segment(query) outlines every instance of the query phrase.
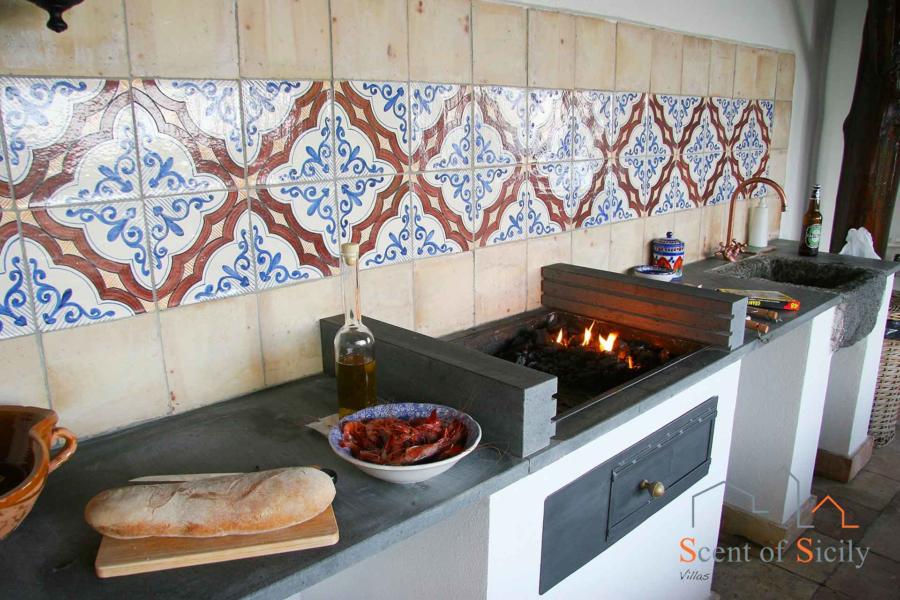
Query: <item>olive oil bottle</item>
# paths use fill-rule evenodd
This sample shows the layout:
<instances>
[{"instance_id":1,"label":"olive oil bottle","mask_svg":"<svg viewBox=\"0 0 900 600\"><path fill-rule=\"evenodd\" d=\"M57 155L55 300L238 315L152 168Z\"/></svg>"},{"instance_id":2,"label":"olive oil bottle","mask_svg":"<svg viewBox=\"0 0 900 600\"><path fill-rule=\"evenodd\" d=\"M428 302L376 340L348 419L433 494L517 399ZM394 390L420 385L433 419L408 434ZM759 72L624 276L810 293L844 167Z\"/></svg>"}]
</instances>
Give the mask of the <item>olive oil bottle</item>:
<instances>
[{"instance_id":1,"label":"olive oil bottle","mask_svg":"<svg viewBox=\"0 0 900 600\"><path fill-rule=\"evenodd\" d=\"M345 319L345 323L338 331L334 339L335 368L337 383L339 417L343 417L376 403L376 375L373 333L361 322L358 269L359 244L347 243L341 245L341 278Z\"/></svg>"},{"instance_id":2,"label":"olive oil bottle","mask_svg":"<svg viewBox=\"0 0 900 600\"><path fill-rule=\"evenodd\" d=\"M814 185L810 197L808 208L803 218L803 225L799 250L799 254L805 256L817 256L820 242L823 217L820 208L820 185Z\"/></svg>"}]
</instances>

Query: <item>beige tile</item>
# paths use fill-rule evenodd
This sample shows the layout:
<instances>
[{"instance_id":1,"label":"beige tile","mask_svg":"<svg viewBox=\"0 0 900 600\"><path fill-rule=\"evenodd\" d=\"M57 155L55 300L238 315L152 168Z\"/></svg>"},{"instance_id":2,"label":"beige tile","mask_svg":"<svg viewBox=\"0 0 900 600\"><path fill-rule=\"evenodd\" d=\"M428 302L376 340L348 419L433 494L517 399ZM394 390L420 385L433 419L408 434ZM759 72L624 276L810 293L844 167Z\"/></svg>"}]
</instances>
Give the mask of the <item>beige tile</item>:
<instances>
[{"instance_id":1,"label":"beige tile","mask_svg":"<svg viewBox=\"0 0 900 600\"><path fill-rule=\"evenodd\" d=\"M164 415L170 410L156 315L144 315L49 333L42 336L52 406L60 416L59 425L72 429L78 436L89 436Z\"/></svg>"},{"instance_id":2,"label":"beige tile","mask_svg":"<svg viewBox=\"0 0 900 600\"><path fill-rule=\"evenodd\" d=\"M736 46L734 44L713 40L710 47L709 95L715 97L729 97L733 96Z\"/></svg>"},{"instance_id":3,"label":"beige tile","mask_svg":"<svg viewBox=\"0 0 900 600\"><path fill-rule=\"evenodd\" d=\"M175 411L180 412L239 396L264 387L264 380L256 295L250 294L164 310L160 313L162 341L170 390Z\"/></svg>"},{"instance_id":4,"label":"beige tile","mask_svg":"<svg viewBox=\"0 0 900 600\"><path fill-rule=\"evenodd\" d=\"M611 90L615 87L616 23L611 21L577 15L575 23L576 28L575 73L575 87L583 89L604 90Z\"/></svg>"},{"instance_id":5,"label":"beige tile","mask_svg":"<svg viewBox=\"0 0 900 600\"><path fill-rule=\"evenodd\" d=\"M607 225L576 230L572 234L573 239L572 248L572 263L577 265L605 270L609 269L610 247L610 232L611 226Z\"/></svg>"},{"instance_id":6,"label":"beige tile","mask_svg":"<svg viewBox=\"0 0 900 600\"><path fill-rule=\"evenodd\" d=\"M681 93L685 95L708 96L709 90L711 40L697 37L685 36L683 42L683 65L682 70Z\"/></svg>"},{"instance_id":7,"label":"beige tile","mask_svg":"<svg viewBox=\"0 0 900 600\"><path fill-rule=\"evenodd\" d=\"M768 203L769 231L769 239L775 239L780 237L780 226L782 218L782 213L779 198L773 194L766 198Z\"/></svg>"},{"instance_id":8,"label":"beige tile","mask_svg":"<svg viewBox=\"0 0 900 600\"><path fill-rule=\"evenodd\" d=\"M238 58L234 0L194 0L187 2L180 0L125 0L132 72L136 76L214 78L233 78L238 76Z\"/></svg>"},{"instance_id":9,"label":"beige tile","mask_svg":"<svg viewBox=\"0 0 900 600\"><path fill-rule=\"evenodd\" d=\"M526 301L526 241L519 241L480 248L474 252L475 302L475 325L495 320L525 311Z\"/></svg>"},{"instance_id":10,"label":"beige tile","mask_svg":"<svg viewBox=\"0 0 900 600\"><path fill-rule=\"evenodd\" d=\"M703 215L702 220L703 250L704 257L711 257L719 248L719 244L725 240L726 227L727 221L727 204L723 204L706 206L702 208Z\"/></svg>"},{"instance_id":11,"label":"beige tile","mask_svg":"<svg viewBox=\"0 0 900 600\"><path fill-rule=\"evenodd\" d=\"M242 77L301 79L329 79L331 75L329 4L327 0L237 0L241 73Z\"/></svg>"},{"instance_id":12,"label":"beige tile","mask_svg":"<svg viewBox=\"0 0 900 600\"><path fill-rule=\"evenodd\" d=\"M772 149L769 154L769 160L768 164L769 172L769 177L777 182L783 187L785 187L786 183L787 150L780 150Z\"/></svg>"},{"instance_id":13,"label":"beige tile","mask_svg":"<svg viewBox=\"0 0 900 600\"><path fill-rule=\"evenodd\" d=\"M755 93L754 97L758 99L774 99L775 95L777 63L777 56L774 50L760 49L757 54L757 72Z\"/></svg>"},{"instance_id":14,"label":"beige tile","mask_svg":"<svg viewBox=\"0 0 900 600\"><path fill-rule=\"evenodd\" d=\"M333 65L335 79L369 79L406 80L409 74L407 44L407 4L405 0L331 0Z\"/></svg>"},{"instance_id":15,"label":"beige tile","mask_svg":"<svg viewBox=\"0 0 900 600\"><path fill-rule=\"evenodd\" d=\"M681 34L666 31L656 30L653 33L651 67L651 91L656 93L677 94L681 93L683 60L683 38Z\"/></svg>"},{"instance_id":16,"label":"beige tile","mask_svg":"<svg viewBox=\"0 0 900 600\"><path fill-rule=\"evenodd\" d=\"M665 238L670 231L674 233L675 217L675 213L668 213L668 214L652 216L644 219L643 247L644 256L641 264L645 264L649 263L651 256L651 242L655 239Z\"/></svg>"},{"instance_id":17,"label":"beige tile","mask_svg":"<svg viewBox=\"0 0 900 600\"><path fill-rule=\"evenodd\" d=\"M529 10L528 34L529 38L528 49L528 85L549 88L573 88L575 80L575 16L565 13L534 10Z\"/></svg>"},{"instance_id":18,"label":"beige tile","mask_svg":"<svg viewBox=\"0 0 900 600\"><path fill-rule=\"evenodd\" d=\"M473 23L474 83L479 84L488 84L518 86L527 86L527 10L519 7L476 0L473 4Z\"/></svg>"},{"instance_id":19,"label":"beige tile","mask_svg":"<svg viewBox=\"0 0 900 600\"><path fill-rule=\"evenodd\" d=\"M125 24L121 0L92 0L64 13L64 19L70 27L61 35L46 27L47 13L30 3L19 0L0 0L0 72L13 75L95 76L126 78L129 72L126 47Z\"/></svg>"},{"instance_id":20,"label":"beige tile","mask_svg":"<svg viewBox=\"0 0 900 600\"><path fill-rule=\"evenodd\" d=\"M622 23L618 23L616 41L616 73L615 90L620 91L649 91L651 65L653 30L645 27Z\"/></svg>"},{"instance_id":21,"label":"beige tile","mask_svg":"<svg viewBox=\"0 0 900 600\"><path fill-rule=\"evenodd\" d=\"M360 276L361 309L364 316L368 316L401 327L409 329L414 329L413 300L413 266L411 262L407 262L361 271Z\"/></svg>"},{"instance_id":22,"label":"beige tile","mask_svg":"<svg viewBox=\"0 0 900 600\"><path fill-rule=\"evenodd\" d=\"M784 149L788 147L790 134L792 107L792 103L788 101L775 101L773 130L771 134L771 149Z\"/></svg>"},{"instance_id":23,"label":"beige tile","mask_svg":"<svg viewBox=\"0 0 900 600\"><path fill-rule=\"evenodd\" d=\"M674 213L674 236L684 242L685 248L685 262L688 263L700 260L703 256L702 219L702 209L698 208L681 211Z\"/></svg>"},{"instance_id":24,"label":"beige tile","mask_svg":"<svg viewBox=\"0 0 900 600\"><path fill-rule=\"evenodd\" d=\"M756 92L756 84L758 61L758 49L746 46L738 46L736 52L735 61L734 84L734 96L738 98L755 98Z\"/></svg>"},{"instance_id":25,"label":"beige tile","mask_svg":"<svg viewBox=\"0 0 900 600\"><path fill-rule=\"evenodd\" d=\"M472 77L472 48L470 19L471 4L470 0L410 0L408 5L409 21L409 62L410 76L411 80L469 83Z\"/></svg>"},{"instance_id":26,"label":"beige tile","mask_svg":"<svg viewBox=\"0 0 900 600\"><path fill-rule=\"evenodd\" d=\"M610 227L610 243L609 270L622 273L626 272L633 267L646 263L646 256L650 251L644 247L644 219L634 219L613 223Z\"/></svg>"},{"instance_id":27,"label":"beige tile","mask_svg":"<svg viewBox=\"0 0 900 600\"><path fill-rule=\"evenodd\" d=\"M0 373L7 374L3 378L3 389L0 395L0 404L13 404L49 408L46 384L36 334L8 339L0 342Z\"/></svg>"},{"instance_id":28,"label":"beige tile","mask_svg":"<svg viewBox=\"0 0 900 600\"><path fill-rule=\"evenodd\" d=\"M791 101L793 97L793 92L795 72L795 58L793 53L778 53L777 60L775 99L780 100Z\"/></svg>"},{"instance_id":29,"label":"beige tile","mask_svg":"<svg viewBox=\"0 0 900 600\"><path fill-rule=\"evenodd\" d=\"M734 209L733 231L732 238L742 243L748 243L749 212L750 200L742 199L736 202ZM727 230L727 212L726 214L726 232Z\"/></svg>"},{"instance_id":30,"label":"beige tile","mask_svg":"<svg viewBox=\"0 0 900 600\"><path fill-rule=\"evenodd\" d=\"M340 277L329 277L314 281L267 290L259 294L259 315L265 382L267 387L323 371L322 362L319 320L342 312Z\"/></svg>"},{"instance_id":31,"label":"beige tile","mask_svg":"<svg viewBox=\"0 0 900 600\"><path fill-rule=\"evenodd\" d=\"M571 232L531 239L527 239L527 294L526 309L530 310L541 306L541 267L559 262L566 263L571 262L572 240Z\"/></svg>"},{"instance_id":32,"label":"beige tile","mask_svg":"<svg viewBox=\"0 0 900 600\"><path fill-rule=\"evenodd\" d=\"M464 252L422 260L414 260L415 330L430 336L440 336L472 326L474 311L474 258L472 252Z\"/></svg>"}]
</instances>

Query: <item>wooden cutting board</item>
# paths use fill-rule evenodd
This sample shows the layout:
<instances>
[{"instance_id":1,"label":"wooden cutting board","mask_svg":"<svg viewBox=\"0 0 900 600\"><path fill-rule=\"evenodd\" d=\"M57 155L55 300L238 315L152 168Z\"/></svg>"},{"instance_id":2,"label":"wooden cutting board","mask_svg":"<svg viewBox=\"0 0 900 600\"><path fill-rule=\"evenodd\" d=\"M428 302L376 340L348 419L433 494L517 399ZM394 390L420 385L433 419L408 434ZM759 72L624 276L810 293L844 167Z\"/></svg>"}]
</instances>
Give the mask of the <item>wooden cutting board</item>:
<instances>
[{"instance_id":1,"label":"wooden cutting board","mask_svg":"<svg viewBox=\"0 0 900 600\"><path fill-rule=\"evenodd\" d=\"M103 536L95 563L97 577L106 578L269 555L332 545L339 541L339 533L333 509L330 505L326 510L310 520L295 526L267 533L229 536L214 538L185 538L163 537L132 539L120 539Z\"/></svg>"}]
</instances>

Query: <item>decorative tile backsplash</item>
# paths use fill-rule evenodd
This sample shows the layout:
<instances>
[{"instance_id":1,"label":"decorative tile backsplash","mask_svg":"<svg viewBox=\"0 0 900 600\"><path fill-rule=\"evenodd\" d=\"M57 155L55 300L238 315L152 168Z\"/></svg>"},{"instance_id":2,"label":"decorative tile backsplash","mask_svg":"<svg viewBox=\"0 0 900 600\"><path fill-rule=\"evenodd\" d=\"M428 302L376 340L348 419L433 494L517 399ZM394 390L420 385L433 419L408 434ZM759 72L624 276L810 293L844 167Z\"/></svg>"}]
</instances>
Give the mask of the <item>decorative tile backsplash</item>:
<instances>
[{"instance_id":1,"label":"decorative tile backsplash","mask_svg":"<svg viewBox=\"0 0 900 600\"><path fill-rule=\"evenodd\" d=\"M554 90L425 83L342 81L316 81L144 80L126 81L7 78L0 81L0 102L11 178L2 178L19 206L35 315L29 320L28 303L2 316L2 338L27 333L30 320L46 331L152 311L155 293L162 309L333 275L340 242L360 243L363 269L651 215L658 215L726 201L742 179L767 173L774 105L772 101L589 90ZM21 294L25 288L18 276L3 279L4 294ZM15 247L18 237L14 231L4 242Z\"/></svg>"},{"instance_id":2,"label":"decorative tile backsplash","mask_svg":"<svg viewBox=\"0 0 900 600\"><path fill-rule=\"evenodd\" d=\"M364 312L435 336L539 304L539 266L560 260L618 271L645 260L649 232L672 230L687 241L689 260L701 259L724 235L725 205L741 180L762 173L784 180L793 80L793 55L610 21L474 0L405 0L206 0L183 10L177 2L153 3L125 0L123 15L99 22L103 36L75 32L92 24L76 18L70 30L79 68L50 48L57 38L42 38L33 59L0 57L0 368L41 370L45 389L29 391L34 403L69 408L77 430L95 433L127 422L127 414L158 416L161 404L172 412L316 372L316 320L340 309L335 287L340 243L360 243ZM62 374L97 369L66 353L67 343L82 344L103 328L96 338L157 347L145 355L160 371L133 384L168 393L146 410L117 409L109 419L90 419L89 380L73 388ZM0 32L21 46L32 39L0 22ZM127 391L98 389L98 403L127 396ZM737 236L746 225L746 201L736 211ZM231 373L206 390L204 373ZM164 48L155 42L165 28L167 38L181 40ZM34 18L34 30L43 33L45 18ZM752 193L759 198L771 192L761 185ZM24 2L17 12L40 11Z\"/></svg>"}]
</instances>

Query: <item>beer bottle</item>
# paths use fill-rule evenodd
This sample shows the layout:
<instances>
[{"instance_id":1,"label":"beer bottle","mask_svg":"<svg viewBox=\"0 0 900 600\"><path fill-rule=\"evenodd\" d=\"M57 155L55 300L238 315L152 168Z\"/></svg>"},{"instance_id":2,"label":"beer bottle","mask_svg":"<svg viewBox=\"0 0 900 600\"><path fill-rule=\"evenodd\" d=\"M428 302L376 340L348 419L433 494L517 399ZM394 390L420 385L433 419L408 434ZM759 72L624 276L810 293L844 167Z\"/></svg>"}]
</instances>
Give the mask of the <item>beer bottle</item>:
<instances>
[{"instance_id":1,"label":"beer bottle","mask_svg":"<svg viewBox=\"0 0 900 600\"><path fill-rule=\"evenodd\" d=\"M814 185L810 196L809 205L803 219L802 233L799 248L799 254L805 256L817 256L820 242L823 217L820 208L820 185Z\"/></svg>"}]
</instances>

